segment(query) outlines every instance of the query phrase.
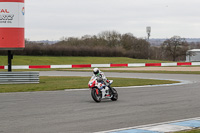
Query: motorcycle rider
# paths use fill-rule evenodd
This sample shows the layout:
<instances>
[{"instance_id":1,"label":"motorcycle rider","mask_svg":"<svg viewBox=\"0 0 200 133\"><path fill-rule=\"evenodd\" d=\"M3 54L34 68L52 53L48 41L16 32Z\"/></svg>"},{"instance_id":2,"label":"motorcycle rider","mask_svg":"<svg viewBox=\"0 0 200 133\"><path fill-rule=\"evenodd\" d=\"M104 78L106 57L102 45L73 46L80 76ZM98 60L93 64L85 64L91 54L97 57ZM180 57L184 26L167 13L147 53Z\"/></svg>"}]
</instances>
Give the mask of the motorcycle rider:
<instances>
[{"instance_id":1,"label":"motorcycle rider","mask_svg":"<svg viewBox=\"0 0 200 133\"><path fill-rule=\"evenodd\" d=\"M108 86L112 94L115 94L115 91L111 88L113 87L110 87L109 81L104 74L104 73L97 68L94 68L93 70L93 74L91 78L92 79L96 77L97 77L98 82L104 81L102 82L104 82L106 86Z\"/></svg>"}]
</instances>

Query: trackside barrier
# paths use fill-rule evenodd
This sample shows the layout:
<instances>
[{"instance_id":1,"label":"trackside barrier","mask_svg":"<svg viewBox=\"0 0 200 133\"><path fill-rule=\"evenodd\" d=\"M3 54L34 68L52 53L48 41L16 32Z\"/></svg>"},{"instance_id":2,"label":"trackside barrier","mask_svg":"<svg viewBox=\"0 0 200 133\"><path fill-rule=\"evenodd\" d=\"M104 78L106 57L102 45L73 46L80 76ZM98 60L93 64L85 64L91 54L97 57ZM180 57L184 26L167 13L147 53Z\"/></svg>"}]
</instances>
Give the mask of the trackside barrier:
<instances>
[{"instance_id":1,"label":"trackside barrier","mask_svg":"<svg viewBox=\"0 0 200 133\"><path fill-rule=\"evenodd\" d=\"M155 66L159 67L166 66L195 66L199 65L200 67L200 62L177 62L175 63L136 63L120 64L83 64L67 65L26 65L16 66L12 66L12 69L32 69L49 68L86 68L103 67L151 67ZM6 66L0 66L0 69L8 69L8 67Z\"/></svg>"},{"instance_id":2,"label":"trackside barrier","mask_svg":"<svg viewBox=\"0 0 200 133\"><path fill-rule=\"evenodd\" d=\"M129 66L127 67L145 67L145 63L131 63L127 65Z\"/></svg>"},{"instance_id":3,"label":"trackside barrier","mask_svg":"<svg viewBox=\"0 0 200 133\"><path fill-rule=\"evenodd\" d=\"M177 63L161 63L161 66L177 66Z\"/></svg>"},{"instance_id":4,"label":"trackside barrier","mask_svg":"<svg viewBox=\"0 0 200 133\"><path fill-rule=\"evenodd\" d=\"M146 63L145 66L161 66L161 63Z\"/></svg>"},{"instance_id":5,"label":"trackside barrier","mask_svg":"<svg viewBox=\"0 0 200 133\"><path fill-rule=\"evenodd\" d=\"M35 83L39 83L39 72L0 72L0 84L22 84Z\"/></svg>"},{"instance_id":6,"label":"trackside barrier","mask_svg":"<svg viewBox=\"0 0 200 133\"><path fill-rule=\"evenodd\" d=\"M192 66L195 65L200 65L200 62L192 62Z\"/></svg>"}]
</instances>

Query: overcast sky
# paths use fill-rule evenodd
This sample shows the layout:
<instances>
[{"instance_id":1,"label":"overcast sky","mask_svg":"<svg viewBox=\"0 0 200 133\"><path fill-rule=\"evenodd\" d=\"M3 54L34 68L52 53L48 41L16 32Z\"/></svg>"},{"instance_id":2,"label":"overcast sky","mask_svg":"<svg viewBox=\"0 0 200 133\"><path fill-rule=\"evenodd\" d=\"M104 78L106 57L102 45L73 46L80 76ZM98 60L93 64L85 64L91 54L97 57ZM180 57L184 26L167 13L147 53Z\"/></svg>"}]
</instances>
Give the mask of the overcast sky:
<instances>
[{"instance_id":1,"label":"overcast sky","mask_svg":"<svg viewBox=\"0 0 200 133\"><path fill-rule=\"evenodd\" d=\"M146 36L146 27L151 26L152 30L151 34L151 38L169 38L175 35L187 38L200 38L200 0L25 0L26 15L25 24L26 29L26 33L25 37L31 40L58 40L62 37L80 37L84 35L96 35L103 31L116 31L122 34L125 33L131 33L135 36L145 38Z\"/></svg>"}]
</instances>

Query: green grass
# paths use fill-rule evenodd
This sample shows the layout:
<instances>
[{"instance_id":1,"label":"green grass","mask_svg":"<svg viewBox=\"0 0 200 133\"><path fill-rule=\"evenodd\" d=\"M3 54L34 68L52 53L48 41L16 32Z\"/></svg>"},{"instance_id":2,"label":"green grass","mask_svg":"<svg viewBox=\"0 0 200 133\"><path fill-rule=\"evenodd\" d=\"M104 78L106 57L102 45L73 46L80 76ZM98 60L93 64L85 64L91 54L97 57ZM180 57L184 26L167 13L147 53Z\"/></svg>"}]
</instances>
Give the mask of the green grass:
<instances>
[{"instance_id":1,"label":"green grass","mask_svg":"<svg viewBox=\"0 0 200 133\"><path fill-rule=\"evenodd\" d=\"M60 56L62 57L56 56L14 56L14 58L12 61L12 65L58 65L77 64L107 64L111 63L115 64L128 63L154 63L171 62L169 61L151 60L135 59L123 57L71 57L65 56L67 57ZM116 70L107 70L110 72L122 72L141 73L157 73L176 74L200 74L200 71L176 71L136 71L122 70L124 71ZM0 56L0 66L8 65L7 64L7 56ZM67 69L29 69L28 71L49 71L62 70L66 71ZM28 70L14 70L14 69L11 71L26 71ZM69 71L77 70L75 69L68 69ZM6 71L8 70L0 69L0 71ZM83 71L85 71L84 68ZM189 66L192 67L194 66Z\"/></svg>"},{"instance_id":2,"label":"green grass","mask_svg":"<svg viewBox=\"0 0 200 133\"><path fill-rule=\"evenodd\" d=\"M14 65L56 65L73 64L107 64L111 63L115 64L126 63L153 63L170 62L168 61L150 60L136 59L129 58L125 57L71 57L65 56L67 57L59 56L61 57L57 56L14 56L12 63ZM7 56L0 56L0 66L3 65L7 65Z\"/></svg>"},{"instance_id":3,"label":"green grass","mask_svg":"<svg viewBox=\"0 0 200 133\"><path fill-rule=\"evenodd\" d=\"M177 133L200 133L200 129L195 129L190 131L186 131L174 132Z\"/></svg>"},{"instance_id":4,"label":"green grass","mask_svg":"<svg viewBox=\"0 0 200 133\"><path fill-rule=\"evenodd\" d=\"M0 93L13 92L23 92L42 91L52 91L69 89L84 88L88 88L88 82L90 79L90 77L51 77L43 76L41 77L40 78L40 83L38 84L23 84L5 85L0 85ZM164 84L179 83L175 81L161 80L142 79L123 78L108 78L114 80L113 87L128 86L136 86L147 85Z\"/></svg>"}]
</instances>

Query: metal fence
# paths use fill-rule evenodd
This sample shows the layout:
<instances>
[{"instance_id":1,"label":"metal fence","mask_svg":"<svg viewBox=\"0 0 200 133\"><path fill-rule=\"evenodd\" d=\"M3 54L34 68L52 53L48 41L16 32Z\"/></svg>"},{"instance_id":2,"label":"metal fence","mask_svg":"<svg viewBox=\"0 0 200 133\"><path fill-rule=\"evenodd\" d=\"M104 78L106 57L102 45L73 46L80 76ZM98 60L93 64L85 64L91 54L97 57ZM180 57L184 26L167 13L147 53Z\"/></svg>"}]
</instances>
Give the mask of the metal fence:
<instances>
[{"instance_id":1,"label":"metal fence","mask_svg":"<svg viewBox=\"0 0 200 133\"><path fill-rule=\"evenodd\" d=\"M39 72L0 72L0 84L22 84L35 83L39 83Z\"/></svg>"}]
</instances>

